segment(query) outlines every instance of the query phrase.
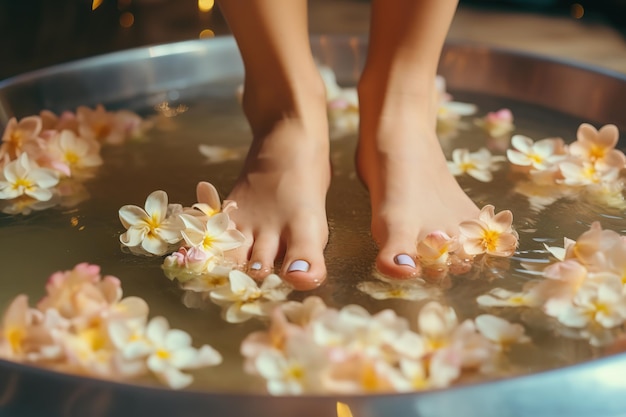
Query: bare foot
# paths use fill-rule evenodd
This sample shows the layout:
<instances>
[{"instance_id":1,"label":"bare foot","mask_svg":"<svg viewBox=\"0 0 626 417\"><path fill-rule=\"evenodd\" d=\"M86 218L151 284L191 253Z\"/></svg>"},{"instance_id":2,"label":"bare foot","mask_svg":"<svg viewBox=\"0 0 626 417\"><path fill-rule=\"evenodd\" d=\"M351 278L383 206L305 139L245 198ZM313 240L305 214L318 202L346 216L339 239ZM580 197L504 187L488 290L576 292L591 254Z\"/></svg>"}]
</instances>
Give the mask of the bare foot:
<instances>
[{"instance_id":1,"label":"bare foot","mask_svg":"<svg viewBox=\"0 0 626 417\"><path fill-rule=\"evenodd\" d=\"M428 88L423 91L381 91L380 84L368 84L362 80L359 87L361 119L360 135L357 153L357 171L369 190L372 209L372 235L380 249L376 261L377 268L383 275L400 278L406 278L418 275L416 248L418 240L434 230L442 230L451 235L458 233L458 223L478 214L478 208L463 191L448 170L445 158L435 133L436 107L433 94Z\"/></svg>"},{"instance_id":2,"label":"bare foot","mask_svg":"<svg viewBox=\"0 0 626 417\"><path fill-rule=\"evenodd\" d=\"M328 228L325 207L325 201L330 179L329 144L324 90L321 84L321 88L311 89L305 93L293 91L286 95L266 90L261 93L247 85L244 97L244 108L253 132L253 141L246 159L244 168L234 188L227 199L236 201L239 207L231 216L238 228L247 238L246 244L233 255L235 261L254 278L263 279L274 270L275 260L284 256L279 275L297 289L304 290L315 288L323 282L326 276L326 270L323 253L328 237Z\"/></svg>"}]
</instances>

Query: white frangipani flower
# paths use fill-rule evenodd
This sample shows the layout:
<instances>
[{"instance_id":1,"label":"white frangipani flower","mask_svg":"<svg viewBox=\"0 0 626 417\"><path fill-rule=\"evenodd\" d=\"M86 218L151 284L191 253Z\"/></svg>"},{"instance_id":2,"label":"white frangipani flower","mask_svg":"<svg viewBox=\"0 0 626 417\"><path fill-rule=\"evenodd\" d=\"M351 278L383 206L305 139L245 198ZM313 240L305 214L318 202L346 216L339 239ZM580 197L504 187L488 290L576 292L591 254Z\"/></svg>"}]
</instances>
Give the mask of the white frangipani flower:
<instances>
[{"instance_id":1,"label":"white frangipani flower","mask_svg":"<svg viewBox=\"0 0 626 417\"><path fill-rule=\"evenodd\" d=\"M50 165L67 176L73 176L77 171L102 165L103 161L100 155L100 144L92 139L81 138L73 132L69 130L63 130L50 138L47 143L47 158L51 161Z\"/></svg>"},{"instance_id":2,"label":"white frangipani flower","mask_svg":"<svg viewBox=\"0 0 626 417\"><path fill-rule=\"evenodd\" d=\"M525 166L530 166L536 170L544 170L551 167L557 162L561 160L566 156L563 153L564 145L562 139L550 138L545 139L534 142L531 138L521 135L514 135L511 140L511 144L514 149L507 150L507 156L510 162L516 165Z\"/></svg>"},{"instance_id":3,"label":"white frangipani flower","mask_svg":"<svg viewBox=\"0 0 626 417\"><path fill-rule=\"evenodd\" d=\"M506 320L489 314L484 314L475 318L476 329L487 338L501 348L505 348L514 343L526 343L531 340L525 334L524 327L518 324L512 324Z\"/></svg>"},{"instance_id":4,"label":"white frangipani flower","mask_svg":"<svg viewBox=\"0 0 626 417\"><path fill-rule=\"evenodd\" d=\"M28 154L22 153L18 158L6 164L0 174L0 199L12 199L25 195L40 201L47 201L51 199L53 195L51 188L58 184L59 180L58 175L52 170L46 168L42 168L34 161L30 160Z\"/></svg>"},{"instance_id":5,"label":"white frangipani flower","mask_svg":"<svg viewBox=\"0 0 626 417\"><path fill-rule=\"evenodd\" d=\"M497 169L496 163L504 160L504 157L498 156L493 156L488 149L482 148L476 152L471 152L467 149L459 148L452 151L452 161L448 161L448 167L451 173L455 176L466 174L482 182L490 182L493 178L492 171Z\"/></svg>"},{"instance_id":6,"label":"white frangipani flower","mask_svg":"<svg viewBox=\"0 0 626 417\"><path fill-rule=\"evenodd\" d=\"M272 274L265 278L260 288L253 279L244 273L238 270L232 270L229 274L229 285L216 289L210 293L211 299L218 304L224 306L224 319L231 323L238 323L243 322L253 317L262 317L266 316L281 302L286 300L288 294L292 291L292 287L282 281L279 276Z\"/></svg>"},{"instance_id":7,"label":"white frangipani flower","mask_svg":"<svg viewBox=\"0 0 626 417\"><path fill-rule=\"evenodd\" d=\"M207 218L194 216L187 214L182 214L179 216L184 224L184 229L181 233L186 243L190 246L201 249L208 253L221 256L226 251L234 249L242 245L245 239L242 233L235 229L231 228L231 224L229 216L225 213L217 213Z\"/></svg>"},{"instance_id":8,"label":"white frangipani flower","mask_svg":"<svg viewBox=\"0 0 626 417\"><path fill-rule=\"evenodd\" d=\"M204 345L197 350L191 346L192 340L188 333L177 329L170 329L168 321L163 317L155 317L148 324L144 334L152 349L147 360L147 367L163 382L172 388L179 389L189 385L193 380L192 376L181 371L216 365L222 362L222 356L209 345Z\"/></svg>"},{"instance_id":9,"label":"white frangipani flower","mask_svg":"<svg viewBox=\"0 0 626 417\"><path fill-rule=\"evenodd\" d=\"M176 216L168 216L168 199L167 194L163 191L159 190L152 193L147 197L145 204L145 210L137 206L131 205L126 205L119 209L119 214L120 220L127 231L120 236L120 242L124 245L130 247L135 247L139 246L150 254L157 255L162 255L167 252L171 244L175 244L181 240L181 224Z\"/></svg>"}]
</instances>

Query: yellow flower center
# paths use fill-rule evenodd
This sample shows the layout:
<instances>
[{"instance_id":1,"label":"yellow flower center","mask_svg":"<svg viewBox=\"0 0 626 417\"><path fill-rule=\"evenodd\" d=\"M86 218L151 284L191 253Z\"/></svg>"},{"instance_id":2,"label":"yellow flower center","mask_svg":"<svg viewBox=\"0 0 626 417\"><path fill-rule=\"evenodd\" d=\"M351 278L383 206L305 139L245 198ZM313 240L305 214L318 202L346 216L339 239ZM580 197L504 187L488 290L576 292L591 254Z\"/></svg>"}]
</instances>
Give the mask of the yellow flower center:
<instances>
[{"instance_id":1,"label":"yellow flower center","mask_svg":"<svg viewBox=\"0 0 626 417\"><path fill-rule=\"evenodd\" d=\"M525 304L525 298L522 296L521 296L517 295L519 296L514 296L509 299L509 303L512 305L520 306Z\"/></svg>"},{"instance_id":2,"label":"yellow flower center","mask_svg":"<svg viewBox=\"0 0 626 417\"><path fill-rule=\"evenodd\" d=\"M604 157L606 153L606 149L603 148L596 145L593 145L590 150L589 155L591 160L595 161Z\"/></svg>"},{"instance_id":3,"label":"yellow flower center","mask_svg":"<svg viewBox=\"0 0 626 417\"><path fill-rule=\"evenodd\" d=\"M376 391L379 386L379 380L377 375L373 366L368 364L364 368L363 373L361 377L361 384L365 391Z\"/></svg>"},{"instance_id":4,"label":"yellow flower center","mask_svg":"<svg viewBox=\"0 0 626 417\"><path fill-rule=\"evenodd\" d=\"M66 162L72 165L76 164L79 160L80 159L78 155L75 153L71 151L67 151L65 154L65 158Z\"/></svg>"},{"instance_id":5,"label":"yellow flower center","mask_svg":"<svg viewBox=\"0 0 626 417\"><path fill-rule=\"evenodd\" d=\"M588 179L592 181L593 182L598 182L599 180L597 176L597 171L596 171L594 166L590 164L583 169L582 174L583 177Z\"/></svg>"},{"instance_id":6,"label":"yellow flower center","mask_svg":"<svg viewBox=\"0 0 626 417\"><path fill-rule=\"evenodd\" d=\"M476 168L476 165L472 162L464 162L460 164L460 167L463 172L467 172L468 171Z\"/></svg>"},{"instance_id":7,"label":"yellow flower center","mask_svg":"<svg viewBox=\"0 0 626 417\"><path fill-rule=\"evenodd\" d=\"M203 240L202 244L205 249L211 248L213 245L215 241L215 239L214 237L209 235L205 235Z\"/></svg>"},{"instance_id":8,"label":"yellow flower center","mask_svg":"<svg viewBox=\"0 0 626 417\"><path fill-rule=\"evenodd\" d=\"M544 162L544 158L541 155L534 153L528 157L535 163L540 164Z\"/></svg>"},{"instance_id":9,"label":"yellow flower center","mask_svg":"<svg viewBox=\"0 0 626 417\"><path fill-rule=\"evenodd\" d=\"M156 230L160 227L160 223L159 219L160 217L160 213L156 212L151 215L151 217L147 220L147 224L149 228L149 230L147 236L153 238L157 235Z\"/></svg>"},{"instance_id":10,"label":"yellow flower center","mask_svg":"<svg viewBox=\"0 0 626 417\"><path fill-rule=\"evenodd\" d=\"M396 288L398 289L392 289L388 291L388 296L393 297L403 297L406 293L406 291L402 289Z\"/></svg>"},{"instance_id":11,"label":"yellow flower center","mask_svg":"<svg viewBox=\"0 0 626 417\"><path fill-rule=\"evenodd\" d=\"M13 327L9 327L5 332L5 337L14 353L21 353L23 350L22 345L25 335L24 329Z\"/></svg>"},{"instance_id":12,"label":"yellow flower center","mask_svg":"<svg viewBox=\"0 0 626 417\"><path fill-rule=\"evenodd\" d=\"M26 178L18 178L12 186L13 189L16 190L23 188L27 190L29 190L33 188L34 184L32 181Z\"/></svg>"},{"instance_id":13,"label":"yellow flower center","mask_svg":"<svg viewBox=\"0 0 626 417\"><path fill-rule=\"evenodd\" d=\"M104 348L106 344L106 339L104 335L100 330L99 326L97 327L91 327L84 330L80 332L79 336L82 340L86 342L89 347L92 351L96 351L100 350Z\"/></svg>"},{"instance_id":14,"label":"yellow flower center","mask_svg":"<svg viewBox=\"0 0 626 417\"><path fill-rule=\"evenodd\" d=\"M285 372L285 376L289 379L298 381L302 381L304 379L305 373L303 367L298 364L292 364Z\"/></svg>"},{"instance_id":15,"label":"yellow flower center","mask_svg":"<svg viewBox=\"0 0 626 417\"><path fill-rule=\"evenodd\" d=\"M485 230L482 235L483 243L484 248L488 251L491 252L496 250L500 234L499 232L491 230Z\"/></svg>"},{"instance_id":16,"label":"yellow flower center","mask_svg":"<svg viewBox=\"0 0 626 417\"><path fill-rule=\"evenodd\" d=\"M162 349L160 349L156 351L156 355L158 358L166 360L170 358L171 357L171 353L166 350Z\"/></svg>"}]
</instances>

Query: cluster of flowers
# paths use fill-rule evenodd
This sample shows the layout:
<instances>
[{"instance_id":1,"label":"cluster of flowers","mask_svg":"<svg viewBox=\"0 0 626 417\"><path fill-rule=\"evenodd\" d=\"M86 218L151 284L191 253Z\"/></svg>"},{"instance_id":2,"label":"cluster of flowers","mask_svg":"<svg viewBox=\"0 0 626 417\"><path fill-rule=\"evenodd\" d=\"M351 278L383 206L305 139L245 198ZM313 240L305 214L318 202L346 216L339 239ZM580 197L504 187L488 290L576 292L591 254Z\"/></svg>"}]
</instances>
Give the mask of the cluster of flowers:
<instances>
[{"instance_id":1,"label":"cluster of flowers","mask_svg":"<svg viewBox=\"0 0 626 417\"><path fill-rule=\"evenodd\" d=\"M459 235L452 237L442 231L436 231L429 234L422 240L418 242L417 253L422 277L409 280L396 280L378 276L379 280L359 283L357 287L363 292L377 299L385 299L394 298L410 300L417 300L437 298L440 291L440 287L430 287L426 285L426 281L440 280L449 273L456 275L464 274L470 271L477 256L486 255L498 257L509 257L513 255L518 245L519 234L512 227L513 218L511 210L504 210L496 214L494 206L488 205L481 210L477 219L467 220L459 224Z\"/></svg>"},{"instance_id":2,"label":"cluster of flowers","mask_svg":"<svg viewBox=\"0 0 626 417\"><path fill-rule=\"evenodd\" d=\"M102 164L100 149L103 144L119 145L129 138L141 136L148 127L147 123L134 113L129 111L108 112L101 105L93 109L86 107L79 107L75 113L65 112L59 116L49 111L44 110L37 116L28 116L18 121L15 117L10 119L2 136L0 147L0 200L5 200L0 209L7 214L28 214L34 210L42 210L56 205L73 206L88 197L81 182L93 175L93 169Z\"/></svg>"},{"instance_id":3,"label":"cluster of flowers","mask_svg":"<svg viewBox=\"0 0 626 417\"><path fill-rule=\"evenodd\" d=\"M227 214L237 206L232 202L226 200L222 206L216 188L208 182L200 182L197 187L197 203L190 207L184 207L179 204L168 204L167 194L163 191L155 191L147 197L144 209L133 205L126 205L119 210L120 219L127 231L120 236L121 243L136 254L161 256L169 253L162 265L165 275L172 280L177 279L183 289L198 294L200 301L208 299L222 306L225 320L234 323L242 322L254 317L265 317L276 304L285 300L293 288L274 274L269 275L260 286L250 277L235 268L224 259L223 253L241 246L245 238L235 227ZM188 297L189 305L193 301Z\"/></svg>"},{"instance_id":4,"label":"cluster of flowers","mask_svg":"<svg viewBox=\"0 0 626 417\"><path fill-rule=\"evenodd\" d=\"M626 322L626 257L626 238L611 230L603 230L597 221L575 241L565 238L564 248L545 247L557 260L542 270L542 279L529 281L519 293L496 287L487 294L480 296L477 300L480 305L488 307L540 307L546 315L553 317L564 326L588 330L582 336L588 336L592 344L601 345L611 341L602 337L598 338L594 328L605 329L617 328Z\"/></svg>"},{"instance_id":5,"label":"cluster of flowers","mask_svg":"<svg viewBox=\"0 0 626 417\"><path fill-rule=\"evenodd\" d=\"M220 364L222 359L219 353L207 344L197 349L192 346L191 337L184 331L170 328L167 320L163 317L155 317L148 321L148 304L139 297L123 297L119 278L100 275L100 267L84 263L75 266L73 270L58 272L50 277L46 286L46 294L34 308L29 307L27 295L19 295L13 300L2 318L0 330L0 358L49 368L59 371L118 380L139 377L151 373L169 387L176 389L185 387L193 381L193 376L182 371Z\"/></svg>"},{"instance_id":6,"label":"cluster of flowers","mask_svg":"<svg viewBox=\"0 0 626 417\"><path fill-rule=\"evenodd\" d=\"M269 392L274 395L313 393L349 394L383 392L403 392L446 387L466 374L477 372L487 373L497 370L497 361L505 349L513 343L529 342L523 327L491 315L482 315L473 320L467 319L460 324L453 309L432 301L421 308L416 321L418 332L411 331L409 321L389 309L372 315L358 305L349 305L340 309L328 308L320 298L312 296L301 302L292 301L283 304L272 312L269 330L251 333L242 343L241 352L245 358L245 371L265 378Z\"/></svg>"},{"instance_id":7,"label":"cluster of flowers","mask_svg":"<svg viewBox=\"0 0 626 417\"><path fill-rule=\"evenodd\" d=\"M614 125L605 125L598 130L590 124L584 123L578 127L576 141L567 146L561 138L546 138L535 142L530 138L520 135L513 136L511 143L513 149L507 150L507 157L516 169L527 175L535 187L519 186L518 191L530 197L536 196L545 197L542 187L548 187L550 191L550 199L543 204L552 202L576 189L585 190L587 195L617 208L624 208L626 204L622 192L625 185L620 177L621 170L626 166L626 157L622 151L615 149L619 138L618 128Z\"/></svg>"}]
</instances>

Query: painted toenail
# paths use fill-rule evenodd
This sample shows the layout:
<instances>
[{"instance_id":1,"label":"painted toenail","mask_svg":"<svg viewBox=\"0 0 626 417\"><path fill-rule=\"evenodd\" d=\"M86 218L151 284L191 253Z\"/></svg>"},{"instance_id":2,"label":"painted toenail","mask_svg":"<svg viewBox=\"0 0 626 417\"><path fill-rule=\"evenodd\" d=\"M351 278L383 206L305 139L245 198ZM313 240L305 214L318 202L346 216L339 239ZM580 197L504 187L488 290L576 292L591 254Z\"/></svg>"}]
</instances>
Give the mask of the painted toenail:
<instances>
[{"instance_id":1,"label":"painted toenail","mask_svg":"<svg viewBox=\"0 0 626 417\"><path fill-rule=\"evenodd\" d=\"M250 267L251 270L257 271L261 270L262 267L262 263L257 261L257 262L252 263Z\"/></svg>"},{"instance_id":2,"label":"painted toenail","mask_svg":"<svg viewBox=\"0 0 626 417\"><path fill-rule=\"evenodd\" d=\"M310 268L310 264L306 261L302 260L296 260L290 264L289 269L288 267L288 272L293 272L297 271L304 272L308 272Z\"/></svg>"},{"instance_id":3,"label":"painted toenail","mask_svg":"<svg viewBox=\"0 0 626 417\"><path fill-rule=\"evenodd\" d=\"M405 266L409 266L413 268L417 268L415 262L412 257L406 254L400 254L396 256L394 260L396 264Z\"/></svg>"}]
</instances>

